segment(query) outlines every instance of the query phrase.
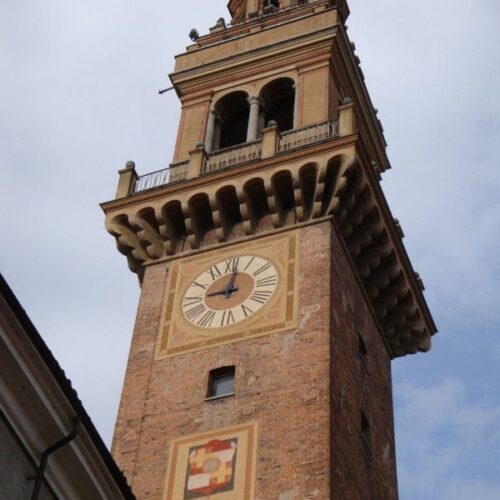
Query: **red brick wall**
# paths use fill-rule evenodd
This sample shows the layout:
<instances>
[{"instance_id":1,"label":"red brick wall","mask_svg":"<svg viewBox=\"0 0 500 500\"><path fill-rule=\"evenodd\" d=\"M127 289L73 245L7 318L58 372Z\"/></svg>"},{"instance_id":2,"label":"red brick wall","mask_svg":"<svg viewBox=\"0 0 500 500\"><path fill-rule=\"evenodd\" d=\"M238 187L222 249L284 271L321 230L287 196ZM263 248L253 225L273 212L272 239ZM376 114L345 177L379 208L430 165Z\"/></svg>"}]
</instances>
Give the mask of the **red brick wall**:
<instances>
[{"instance_id":1,"label":"red brick wall","mask_svg":"<svg viewBox=\"0 0 500 500\"><path fill-rule=\"evenodd\" d=\"M332 235L332 263L331 286L332 319L331 356L332 416L331 426L332 431L332 497L336 500L362 500L366 499L389 500L397 498L397 489L395 457L393 410L390 359L379 333L345 251L334 229ZM361 425L361 410L365 413L370 425L370 439L368 448L360 437ZM358 335L362 336L367 349L365 369L360 361Z\"/></svg>"},{"instance_id":2,"label":"red brick wall","mask_svg":"<svg viewBox=\"0 0 500 500\"><path fill-rule=\"evenodd\" d=\"M325 222L301 229L299 280L299 326L296 331L266 336L153 362L167 265L159 264L146 269L113 445L113 455L124 470L139 499L161 498L164 487L170 440L183 435L254 421L259 421L256 498L260 500L330 499L330 477L333 469L332 499L395 498L392 494L367 496L369 476L375 492L389 491L394 471L390 377L389 361L370 317L364 309L363 300L339 242L331 234L332 224ZM359 436L359 414L363 394L358 362L356 328L361 328L369 351L370 377L366 391L368 416L372 419L372 459L366 457ZM211 369L227 365L236 365L235 396L205 403L208 373ZM334 307L333 336L330 342L330 304ZM389 443L389 465L383 465L384 447ZM371 462L377 472L367 473ZM381 436L376 430L380 416ZM330 432L332 432L332 449L330 453Z\"/></svg>"}]
</instances>

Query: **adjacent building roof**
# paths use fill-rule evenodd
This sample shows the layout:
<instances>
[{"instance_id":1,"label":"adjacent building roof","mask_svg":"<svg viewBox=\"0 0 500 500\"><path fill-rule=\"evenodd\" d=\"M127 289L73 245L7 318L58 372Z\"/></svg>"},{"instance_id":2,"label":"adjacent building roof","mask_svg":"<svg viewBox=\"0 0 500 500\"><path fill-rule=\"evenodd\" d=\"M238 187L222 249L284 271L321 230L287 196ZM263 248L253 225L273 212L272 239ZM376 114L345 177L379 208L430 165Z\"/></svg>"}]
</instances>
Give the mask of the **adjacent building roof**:
<instances>
[{"instance_id":1,"label":"adjacent building roof","mask_svg":"<svg viewBox=\"0 0 500 500\"><path fill-rule=\"evenodd\" d=\"M50 455L44 477L45 484L56 498L131 499L135 498L124 476L116 464L82 404L70 381L31 321L1 274L0 277L0 412L7 426L34 466L36 475L41 457L44 451L71 433L75 419L80 423L76 438Z\"/></svg>"}]
</instances>

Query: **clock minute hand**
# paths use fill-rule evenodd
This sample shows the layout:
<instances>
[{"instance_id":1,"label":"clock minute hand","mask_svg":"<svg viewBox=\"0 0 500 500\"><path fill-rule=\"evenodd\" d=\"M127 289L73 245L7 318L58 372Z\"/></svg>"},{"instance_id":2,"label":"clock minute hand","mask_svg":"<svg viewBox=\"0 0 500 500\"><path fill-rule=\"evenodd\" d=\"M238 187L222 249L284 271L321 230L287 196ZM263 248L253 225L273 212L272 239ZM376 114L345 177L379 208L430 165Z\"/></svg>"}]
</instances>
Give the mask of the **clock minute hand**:
<instances>
[{"instance_id":1,"label":"clock minute hand","mask_svg":"<svg viewBox=\"0 0 500 500\"><path fill-rule=\"evenodd\" d=\"M219 295L222 295L227 296L227 291L228 293L227 286L225 289L217 292L214 292L207 294L207 297L211 297ZM239 288L231 288L230 291L231 293L239 290L237 289Z\"/></svg>"},{"instance_id":2,"label":"clock minute hand","mask_svg":"<svg viewBox=\"0 0 500 500\"><path fill-rule=\"evenodd\" d=\"M238 273L237 271L233 271L232 276L228 284L227 288L233 288L234 283Z\"/></svg>"},{"instance_id":3,"label":"clock minute hand","mask_svg":"<svg viewBox=\"0 0 500 500\"><path fill-rule=\"evenodd\" d=\"M234 283L237 275L237 271L233 271L231 278L228 284L225 289L225 297L228 298L230 297L232 293L236 292L238 289L234 287Z\"/></svg>"}]
</instances>

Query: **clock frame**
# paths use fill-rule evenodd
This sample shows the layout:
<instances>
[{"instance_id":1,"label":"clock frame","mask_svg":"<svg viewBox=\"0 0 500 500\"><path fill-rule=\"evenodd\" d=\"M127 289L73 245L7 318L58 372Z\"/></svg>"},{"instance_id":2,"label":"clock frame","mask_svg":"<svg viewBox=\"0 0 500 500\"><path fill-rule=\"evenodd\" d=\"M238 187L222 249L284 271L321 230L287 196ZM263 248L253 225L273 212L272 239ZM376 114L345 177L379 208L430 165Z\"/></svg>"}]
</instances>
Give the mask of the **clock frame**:
<instances>
[{"instance_id":1,"label":"clock frame","mask_svg":"<svg viewBox=\"0 0 500 500\"><path fill-rule=\"evenodd\" d=\"M298 233L292 232L261 238L211 251L173 260L169 264L156 351L156 359L200 350L296 328L297 316ZM229 297L224 296L233 275L235 262L239 264L232 286L238 290L227 293Z\"/></svg>"},{"instance_id":2,"label":"clock frame","mask_svg":"<svg viewBox=\"0 0 500 500\"><path fill-rule=\"evenodd\" d=\"M258 255L234 255L211 264L192 280L183 294L181 300L181 307L184 319L194 327L206 329L227 328L250 319L271 301L279 285L280 280L278 271L273 261L269 260Z\"/></svg>"}]
</instances>

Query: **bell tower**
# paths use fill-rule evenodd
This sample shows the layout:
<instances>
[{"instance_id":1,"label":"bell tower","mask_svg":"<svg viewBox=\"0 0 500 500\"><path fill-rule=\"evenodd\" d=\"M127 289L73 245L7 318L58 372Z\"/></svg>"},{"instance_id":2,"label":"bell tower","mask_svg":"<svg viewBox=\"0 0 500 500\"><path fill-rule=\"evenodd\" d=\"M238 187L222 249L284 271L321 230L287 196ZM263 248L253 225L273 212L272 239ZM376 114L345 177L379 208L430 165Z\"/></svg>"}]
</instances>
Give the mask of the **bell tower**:
<instances>
[{"instance_id":1,"label":"bell tower","mask_svg":"<svg viewBox=\"0 0 500 500\"><path fill-rule=\"evenodd\" d=\"M402 243L403 231L389 210L380 185L381 176L389 167L382 127L368 95L354 46L347 37L345 22L349 12L346 0L229 0L230 24L221 19L204 36L192 33L193 43L177 59L171 79L183 107L173 160L167 169L139 176L132 161L120 173L116 199L102 204L107 228L139 279L141 294L112 449L138 499L207 500L397 499L391 376L391 359L428 350L436 329L424 298L422 280L414 271Z\"/></svg>"}]
</instances>

